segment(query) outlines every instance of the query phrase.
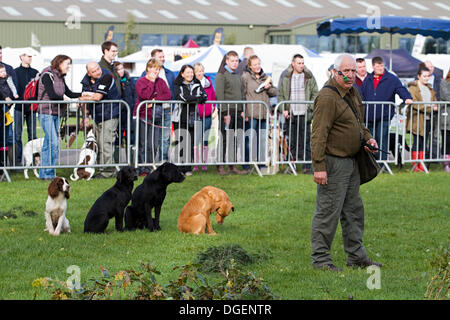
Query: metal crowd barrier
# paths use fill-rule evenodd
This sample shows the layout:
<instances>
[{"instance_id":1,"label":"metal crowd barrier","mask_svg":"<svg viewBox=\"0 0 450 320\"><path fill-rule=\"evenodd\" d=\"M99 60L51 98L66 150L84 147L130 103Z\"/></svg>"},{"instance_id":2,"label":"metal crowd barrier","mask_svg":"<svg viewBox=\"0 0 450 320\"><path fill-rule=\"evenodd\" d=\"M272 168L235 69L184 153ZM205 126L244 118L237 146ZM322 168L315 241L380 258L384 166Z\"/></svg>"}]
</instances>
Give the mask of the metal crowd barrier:
<instances>
[{"instance_id":1,"label":"metal crowd barrier","mask_svg":"<svg viewBox=\"0 0 450 320\"><path fill-rule=\"evenodd\" d=\"M272 129L272 150L271 155L273 165L277 167L279 165L288 165L293 174L297 175L296 165L301 164L305 173L311 171L311 151L310 144L312 111L313 101L295 101L291 100L278 103L275 107L273 124ZM281 107L288 112L288 119L281 111ZM292 105L292 111L290 108Z\"/></svg>"},{"instance_id":2,"label":"metal crowd barrier","mask_svg":"<svg viewBox=\"0 0 450 320\"><path fill-rule=\"evenodd\" d=\"M399 119L400 109L393 102L379 101L362 102L365 106L364 119L364 123L366 127L370 131L377 142L379 148L386 152L382 151L374 154L377 161L381 166L391 174L393 174L389 164L398 164L398 151L399 137L404 135L404 133L399 131L402 126L396 126L391 128L391 119Z\"/></svg>"},{"instance_id":3,"label":"metal crowd barrier","mask_svg":"<svg viewBox=\"0 0 450 320\"><path fill-rule=\"evenodd\" d=\"M270 109L263 101L207 101L206 104L214 105L214 111L210 116L200 115L198 107L195 103L188 104L175 100L168 101L154 100L148 100L140 103L136 110L136 147L135 166L142 169L151 167L156 168L156 166L166 159L178 165L185 166L234 165L253 166L261 177L260 167L270 165L269 156L268 133L270 117ZM170 148L165 152L163 146L169 137L162 132L170 127ZM171 110L170 114L165 110ZM143 112L144 108L149 110Z\"/></svg>"},{"instance_id":4,"label":"metal crowd barrier","mask_svg":"<svg viewBox=\"0 0 450 320\"><path fill-rule=\"evenodd\" d=\"M3 145L8 147L8 151L0 152L0 168L3 172L1 178L12 182L8 171L30 169L28 176L34 176L33 169L90 168L113 167L118 170L120 166L131 164L131 142L130 137L133 133L130 108L126 102L121 100L84 101L72 100L65 101L14 101L14 108L9 109L7 118L11 123L5 123L1 125ZM47 138L48 144L44 142L46 138L42 124L39 120L39 108L35 111L29 108L34 104L40 105L45 104L57 105L57 117L53 122L50 128L59 128L54 133L58 140L56 144L51 134ZM99 152L95 164L79 164L83 144L91 128L93 131ZM105 130L103 123L107 111L112 112L113 104L119 104L118 124L115 137L109 137L104 134ZM49 165L35 164L33 154L39 153L41 164L43 157L42 150L43 144L49 146L48 159ZM88 111L92 105L94 111L101 107L100 117L96 120L100 123L95 122L92 114L88 115ZM107 146L113 152L112 159L108 161L104 151ZM26 163L26 155L29 159L30 153L32 163ZM28 132L25 140L24 132ZM123 137L124 132L128 133ZM3 100L0 105L4 105Z\"/></svg>"},{"instance_id":5,"label":"metal crowd barrier","mask_svg":"<svg viewBox=\"0 0 450 320\"><path fill-rule=\"evenodd\" d=\"M274 134L276 142L272 144L272 162L274 166L283 165L287 165L294 174L297 175L296 165L302 165L304 174L312 171L311 151L310 147L311 127L313 116L311 114L314 101L297 101L284 101L277 104L274 113L274 121L272 130ZM369 102L362 102L365 106L365 116L364 121L365 125L372 133L376 130L385 131L386 135L376 134L381 137L377 139L379 147L392 154L390 155L380 152L376 153L377 162L383 165L388 172L392 174L389 164L398 162L398 149L400 130L400 126L393 126L391 129L391 121L383 120L384 114L388 113L390 114L393 109L395 118L398 118L399 110L394 103L386 102ZM287 120L281 111L281 107L290 111ZM369 107L374 110L372 118L368 116ZM378 110L381 118L378 122L375 116ZM295 106L291 110L289 106Z\"/></svg>"},{"instance_id":6,"label":"metal crowd barrier","mask_svg":"<svg viewBox=\"0 0 450 320\"><path fill-rule=\"evenodd\" d=\"M8 171L13 170L54 168L82 168L119 167L133 163L138 168L155 167L167 160L182 166L234 165L253 166L261 177L261 167L268 166L275 173L279 165L285 165L296 174L296 165L301 164L306 171L310 170L311 162L310 142L311 126L310 107L314 101L284 101L277 104L272 118L269 106L261 101L206 101L215 108L210 116L199 116L197 105L187 108L183 102L174 100L168 101L151 100L140 103L137 108L136 116L132 122L130 106L123 100L95 101L14 101L14 108L0 125L4 147L8 145L8 152L0 152L0 168L7 181L11 181ZM380 148L390 153L388 157L379 151L377 160L392 174L389 164L413 163L412 171L418 166L428 173L425 163L449 161L450 151L447 147L450 129L447 125L449 102L415 102L411 105L401 107L389 102L365 102L365 124L377 140ZM27 112L32 104L58 104L57 158L55 165L26 164L23 155L24 151L33 154L41 151L44 134L41 123L37 120L38 112ZM105 113L117 102L126 112L119 112L117 132L121 133L105 144L104 128L95 123L89 114L90 127L85 119L89 106L95 104L102 109L100 124L104 119ZM90 165L78 164L82 146L91 127L94 131L96 138L104 136L96 142L101 146L108 146L116 153L108 163L102 148L96 164ZM287 120L280 111L280 107L287 104L304 105L298 114L291 113ZM383 119L385 112L390 114L393 109L395 115L388 121ZM25 131L33 142L26 148ZM376 122L377 111L381 120ZM50 136L48 143L53 146ZM1 101L1 106L9 102ZM52 152L48 154L52 162Z\"/></svg>"},{"instance_id":7,"label":"metal crowd barrier","mask_svg":"<svg viewBox=\"0 0 450 320\"><path fill-rule=\"evenodd\" d=\"M411 170L415 170L417 167L428 174L428 169L425 163L450 161L450 151L448 147L448 143L450 127L447 125L449 117L450 107L449 102L439 101L440 102L433 101L429 102L415 102L409 106L405 106L405 129L406 133L402 139L402 157L403 163L413 163Z\"/></svg>"}]
</instances>

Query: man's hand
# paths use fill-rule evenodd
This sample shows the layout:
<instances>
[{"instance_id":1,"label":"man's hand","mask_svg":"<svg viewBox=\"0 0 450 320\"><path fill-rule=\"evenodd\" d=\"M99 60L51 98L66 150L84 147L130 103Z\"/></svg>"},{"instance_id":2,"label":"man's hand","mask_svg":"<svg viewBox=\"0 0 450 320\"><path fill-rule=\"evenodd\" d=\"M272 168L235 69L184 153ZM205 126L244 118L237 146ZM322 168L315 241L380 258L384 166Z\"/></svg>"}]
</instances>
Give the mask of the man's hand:
<instances>
[{"instance_id":1,"label":"man's hand","mask_svg":"<svg viewBox=\"0 0 450 320\"><path fill-rule=\"evenodd\" d=\"M320 171L318 172L314 172L314 182L315 182L320 185L326 185L327 183L327 172L325 171Z\"/></svg>"},{"instance_id":2,"label":"man's hand","mask_svg":"<svg viewBox=\"0 0 450 320\"><path fill-rule=\"evenodd\" d=\"M157 77L159 76L159 72L147 72L147 73L145 77L152 82L155 82Z\"/></svg>"},{"instance_id":3,"label":"man's hand","mask_svg":"<svg viewBox=\"0 0 450 320\"><path fill-rule=\"evenodd\" d=\"M378 145L375 139L372 138L368 140L367 141L366 143L376 148L378 148ZM364 149L369 152L373 153L377 153L378 151L376 150L372 150L366 146L364 146Z\"/></svg>"},{"instance_id":4,"label":"man's hand","mask_svg":"<svg viewBox=\"0 0 450 320\"><path fill-rule=\"evenodd\" d=\"M405 104L409 105L413 103L413 100L411 99L407 99L403 102L405 102Z\"/></svg>"},{"instance_id":5,"label":"man's hand","mask_svg":"<svg viewBox=\"0 0 450 320\"><path fill-rule=\"evenodd\" d=\"M85 95L78 98L79 101L99 101L103 98L103 94L99 93L94 93L91 95Z\"/></svg>"},{"instance_id":6,"label":"man's hand","mask_svg":"<svg viewBox=\"0 0 450 320\"><path fill-rule=\"evenodd\" d=\"M226 125L230 125L231 120L231 116L229 115L225 115L223 118L224 122Z\"/></svg>"}]
</instances>

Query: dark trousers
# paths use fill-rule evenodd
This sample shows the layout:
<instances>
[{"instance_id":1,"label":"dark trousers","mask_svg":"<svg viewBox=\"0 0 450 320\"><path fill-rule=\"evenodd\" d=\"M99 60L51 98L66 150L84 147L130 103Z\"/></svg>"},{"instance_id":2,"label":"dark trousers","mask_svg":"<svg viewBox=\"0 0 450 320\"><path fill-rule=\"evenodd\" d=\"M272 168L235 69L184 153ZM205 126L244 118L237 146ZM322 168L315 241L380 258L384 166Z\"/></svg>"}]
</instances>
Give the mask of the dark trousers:
<instances>
[{"instance_id":1,"label":"dark trousers","mask_svg":"<svg viewBox=\"0 0 450 320\"><path fill-rule=\"evenodd\" d=\"M36 123L37 125L36 113L28 112L22 112L22 105L17 105L14 112L14 129L15 139L17 146L16 161L15 159L16 165L21 165L22 161L22 153L23 147L22 138L24 119L27 126L27 132L28 142L37 138L36 133ZM25 104L25 108L30 106L26 105Z\"/></svg>"},{"instance_id":2,"label":"dark trousers","mask_svg":"<svg viewBox=\"0 0 450 320\"><path fill-rule=\"evenodd\" d=\"M228 114L232 117L230 123L228 126L225 125L224 118L228 113L222 112L219 125L220 126L221 138L219 140L218 153L219 151L218 160L220 162L236 162L237 151L239 147L245 158L245 133L244 120L241 116L240 112L235 112L233 111ZM220 148L220 143L222 145Z\"/></svg>"},{"instance_id":3,"label":"dark trousers","mask_svg":"<svg viewBox=\"0 0 450 320\"><path fill-rule=\"evenodd\" d=\"M301 115L297 116L291 115L290 120L286 125L289 139L289 143L290 151L296 162L297 161L307 161L311 160L311 149L310 145L311 133L311 122L306 120L305 116ZM308 165L304 165L303 168L308 168Z\"/></svg>"},{"instance_id":4,"label":"dark trousers","mask_svg":"<svg viewBox=\"0 0 450 320\"><path fill-rule=\"evenodd\" d=\"M158 133L159 131L152 125L147 124L144 120L139 120L139 137L138 162L143 163L150 164L154 162L156 151L155 145L156 145L159 138ZM145 167L141 167L140 172L148 172L149 169Z\"/></svg>"},{"instance_id":5,"label":"dark trousers","mask_svg":"<svg viewBox=\"0 0 450 320\"><path fill-rule=\"evenodd\" d=\"M377 142L379 148L386 151L389 151L389 132L390 120L384 119L382 120L373 122L369 121L367 124L367 128L371 133L373 137ZM374 154L374 155L377 160L387 160L389 155L383 152L378 152Z\"/></svg>"},{"instance_id":6,"label":"dark trousers","mask_svg":"<svg viewBox=\"0 0 450 320\"><path fill-rule=\"evenodd\" d=\"M362 243L362 239L364 230L364 209L362 200L359 193L360 182L358 166L354 158L343 158L326 155L327 185L317 185L317 191L316 208L312 222L311 235L312 255L313 265L319 267L333 262L330 253L331 247L339 221L341 224L344 249L347 254L347 263L356 263L367 259L366 251Z\"/></svg>"},{"instance_id":7,"label":"dark trousers","mask_svg":"<svg viewBox=\"0 0 450 320\"><path fill-rule=\"evenodd\" d=\"M426 126L427 126L426 130L429 131L426 135L427 140L426 144L425 157L429 159L435 159L440 158L441 154L441 148L440 144L443 143L439 135L440 133L437 127L439 122L439 118L437 112L435 112L430 120L426 120Z\"/></svg>"}]
</instances>

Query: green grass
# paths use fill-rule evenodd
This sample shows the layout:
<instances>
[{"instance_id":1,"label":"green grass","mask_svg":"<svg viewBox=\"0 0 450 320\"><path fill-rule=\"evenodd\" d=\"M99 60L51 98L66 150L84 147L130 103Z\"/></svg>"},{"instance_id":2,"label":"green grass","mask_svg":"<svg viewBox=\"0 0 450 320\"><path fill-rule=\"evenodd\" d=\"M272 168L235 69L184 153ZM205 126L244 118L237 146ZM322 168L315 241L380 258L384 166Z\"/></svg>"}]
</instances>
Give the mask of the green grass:
<instances>
[{"instance_id":1,"label":"green grass","mask_svg":"<svg viewBox=\"0 0 450 320\"><path fill-rule=\"evenodd\" d=\"M12 174L13 183L0 183L0 200L2 212L18 206L40 213L31 217L19 214L17 219L0 219L0 299L32 299L36 291L39 299L48 299L51 293L31 287L35 278L48 277L65 280L70 276L65 269L74 264L81 268L81 281L86 282L101 275L98 267L102 266L113 273L126 268L137 268L140 261L149 261L163 273L157 279L164 285L179 274L171 268L194 261L199 253L212 246L228 244L239 244L251 254L263 254L268 257L246 267L265 280L274 293L284 299L362 299L423 299L432 273L430 263L441 246L449 246L450 219L448 175L435 164L429 174L411 174L405 166L403 170L394 169L395 176L384 174L360 188L365 207L365 226L364 243L371 259L384 263L381 272L381 290L369 290L365 283L370 276L365 270L345 268L346 257L343 249L341 229L339 225L332 248L334 263L345 271L340 274L312 269L311 262L310 228L315 206L316 187L310 175L293 176L280 174L261 178L256 175L219 177L213 172L194 174L182 183L169 186L161 217L162 232L139 231L119 233L114 230L114 223L111 219L106 233L102 235L83 234L83 225L86 214L99 195L114 183L111 179L71 182L71 194L67 214L73 233L54 237L43 231L45 223L43 213L47 196L47 182L38 180L33 176L26 182L21 172ZM220 227L213 217L213 227L218 236L181 234L176 227L180 210L193 194L205 185L212 185L226 190L236 209ZM58 175L68 176L72 170L57 170ZM135 186L143 182L140 177Z\"/></svg>"}]
</instances>

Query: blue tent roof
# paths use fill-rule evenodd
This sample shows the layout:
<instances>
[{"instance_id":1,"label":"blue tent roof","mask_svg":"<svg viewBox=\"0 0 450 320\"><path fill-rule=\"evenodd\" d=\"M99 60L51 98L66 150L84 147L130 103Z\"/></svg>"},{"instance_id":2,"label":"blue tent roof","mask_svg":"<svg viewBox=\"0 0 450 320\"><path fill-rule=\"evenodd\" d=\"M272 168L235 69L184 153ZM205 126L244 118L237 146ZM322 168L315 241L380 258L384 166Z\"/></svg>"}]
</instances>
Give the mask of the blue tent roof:
<instances>
[{"instance_id":1,"label":"blue tent roof","mask_svg":"<svg viewBox=\"0 0 450 320\"><path fill-rule=\"evenodd\" d=\"M422 18L395 16L383 16L379 17L350 18L334 19L330 19L320 23L317 27L317 32L319 36L328 36L332 34L369 32L387 33L414 34L412 35L420 34L424 36L431 36L434 38L442 38L445 40L450 40L450 20Z\"/></svg>"},{"instance_id":2,"label":"blue tent roof","mask_svg":"<svg viewBox=\"0 0 450 320\"><path fill-rule=\"evenodd\" d=\"M396 73L398 77L403 78L412 78L416 77L419 65L422 61L411 56L406 50L402 49L392 50L392 71ZM376 49L378 50L373 50L370 54L363 58L367 59L371 59L377 56L382 57L384 61L388 61L390 57L390 50ZM440 69L435 67L435 73L442 77L443 71Z\"/></svg>"}]
</instances>

